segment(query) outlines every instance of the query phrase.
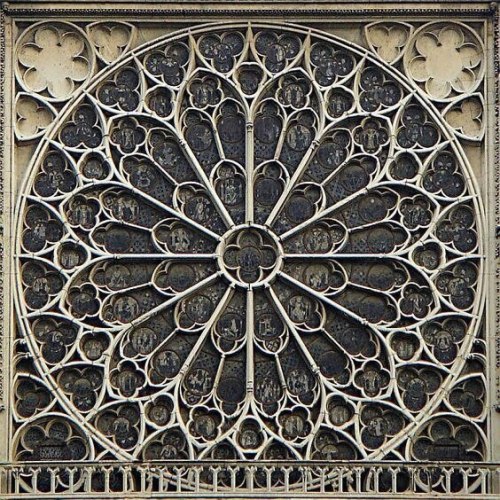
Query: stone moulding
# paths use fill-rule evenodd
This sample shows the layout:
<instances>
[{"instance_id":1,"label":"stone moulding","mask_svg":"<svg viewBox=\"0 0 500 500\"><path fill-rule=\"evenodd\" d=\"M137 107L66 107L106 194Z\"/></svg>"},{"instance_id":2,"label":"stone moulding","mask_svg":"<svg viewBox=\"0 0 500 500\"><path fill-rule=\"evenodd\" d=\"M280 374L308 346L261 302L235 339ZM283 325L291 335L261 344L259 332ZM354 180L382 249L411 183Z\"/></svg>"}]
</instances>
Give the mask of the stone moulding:
<instances>
[{"instance_id":1,"label":"stone moulding","mask_svg":"<svg viewBox=\"0 0 500 500\"><path fill-rule=\"evenodd\" d=\"M464 7L464 3L456 2L457 6L446 6L442 3L438 8L430 1L426 7L419 7L414 5L402 6L402 2L373 2L373 5L346 7L347 2L332 3L326 8L309 7L303 8L303 2L283 2L284 6L275 8L251 6L245 2L241 2L241 8L226 8L223 3L219 3L216 8L192 6L186 6L189 2L178 2L176 7L171 7L169 1L160 6L155 2L146 7L142 7L140 3L130 7L124 2L119 2L115 8L96 8L83 2L76 7L68 7L63 3L53 3L48 9L45 2L27 4L22 2L2 2L2 9L11 15L20 16L39 16L48 17L81 14L105 16L113 17L117 15L135 15L144 16L159 15L195 17L200 15L205 16L239 16L243 12L247 15L280 17L284 15L291 15L304 18L328 16L355 17L367 15L384 16L390 11L391 15L402 16L408 15L428 17L438 13L442 16L450 15L457 16L487 17L493 15L497 7L496 2L479 2L479 6L470 6Z\"/></svg>"}]
</instances>

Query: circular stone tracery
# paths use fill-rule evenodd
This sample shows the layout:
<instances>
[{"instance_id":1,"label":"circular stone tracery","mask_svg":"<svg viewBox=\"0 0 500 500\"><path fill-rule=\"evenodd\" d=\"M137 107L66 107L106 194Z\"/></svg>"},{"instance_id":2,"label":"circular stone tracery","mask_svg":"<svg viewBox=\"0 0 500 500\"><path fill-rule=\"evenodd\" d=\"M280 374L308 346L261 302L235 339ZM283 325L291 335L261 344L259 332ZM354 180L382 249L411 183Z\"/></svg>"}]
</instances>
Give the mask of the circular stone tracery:
<instances>
[{"instance_id":1,"label":"circular stone tracery","mask_svg":"<svg viewBox=\"0 0 500 500\"><path fill-rule=\"evenodd\" d=\"M221 267L230 280L244 287L253 287L262 286L270 281L279 270L281 262L281 246L276 236L264 227L255 225L246 225L235 228L223 237L219 251L221 255L219 259Z\"/></svg>"},{"instance_id":2,"label":"circular stone tracery","mask_svg":"<svg viewBox=\"0 0 500 500\"><path fill-rule=\"evenodd\" d=\"M41 405L19 404L18 456L41 456L27 436L48 434L61 411L67 411L74 433L97 442L75 457L99 459L109 453L121 459L353 459L374 458L437 459L445 446L446 459L475 461L485 456L479 421L486 393L481 378L461 371L478 331L482 295L481 224L478 198L461 151L435 109L395 71L351 44L307 29L246 25L205 28L142 48L101 75L71 105L38 152L18 210L19 322L39 372L25 385L16 385L16 395L34 394ZM447 427L440 420L447 410L454 415ZM58 404L50 407L47 386Z\"/></svg>"}]
</instances>

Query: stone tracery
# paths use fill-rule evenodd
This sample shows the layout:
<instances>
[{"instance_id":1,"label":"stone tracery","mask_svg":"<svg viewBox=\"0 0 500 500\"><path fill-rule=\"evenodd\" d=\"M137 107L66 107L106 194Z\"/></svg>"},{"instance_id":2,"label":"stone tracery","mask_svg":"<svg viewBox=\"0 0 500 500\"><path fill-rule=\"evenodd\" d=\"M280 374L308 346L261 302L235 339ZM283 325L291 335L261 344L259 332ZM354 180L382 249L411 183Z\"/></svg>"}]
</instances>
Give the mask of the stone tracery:
<instances>
[{"instance_id":1,"label":"stone tracery","mask_svg":"<svg viewBox=\"0 0 500 500\"><path fill-rule=\"evenodd\" d=\"M463 362L477 334L481 297L481 224L477 196L462 154L434 107L388 66L336 40L303 31L256 26L247 28L207 29L195 36L163 41L118 64L90 86L87 95L78 97L45 145L24 195L20 219L19 264L21 277L19 311L23 332L37 363L39 380L25 387L34 402L17 408L20 417L46 412L35 426L26 422L18 431L19 457L39 457L41 439L57 432L57 423L73 441L77 459L112 455L129 459L240 458L354 459L373 458L437 459L447 442L455 461L484 456L485 445L478 425L485 393L482 378L462 375ZM47 403L44 384L54 388L57 410ZM451 84L437 98L465 90ZM64 459L62 447L54 446L54 458ZM453 414L445 426L439 418ZM81 426L90 432L86 443ZM447 398L443 389L454 386Z\"/></svg>"}]
</instances>

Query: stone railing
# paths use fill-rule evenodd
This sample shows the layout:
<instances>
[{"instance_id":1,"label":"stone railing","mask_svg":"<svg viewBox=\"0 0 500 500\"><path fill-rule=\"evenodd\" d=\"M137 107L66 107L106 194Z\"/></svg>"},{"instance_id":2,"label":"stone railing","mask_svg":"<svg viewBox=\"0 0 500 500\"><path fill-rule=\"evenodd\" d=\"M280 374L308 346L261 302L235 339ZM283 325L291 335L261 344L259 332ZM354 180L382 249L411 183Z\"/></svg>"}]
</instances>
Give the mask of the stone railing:
<instances>
[{"instance_id":1,"label":"stone railing","mask_svg":"<svg viewBox=\"0 0 500 500\"><path fill-rule=\"evenodd\" d=\"M227 461L172 462L67 462L63 463L43 462L0 464L0 499L42 498L46 499L79 498L90 498L94 500L109 498L286 498L375 498L379 499L390 498L428 498L429 494L462 499L500 498L500 464L484 463L459 463L343 462Z\"/></svg>"}]
</instances>

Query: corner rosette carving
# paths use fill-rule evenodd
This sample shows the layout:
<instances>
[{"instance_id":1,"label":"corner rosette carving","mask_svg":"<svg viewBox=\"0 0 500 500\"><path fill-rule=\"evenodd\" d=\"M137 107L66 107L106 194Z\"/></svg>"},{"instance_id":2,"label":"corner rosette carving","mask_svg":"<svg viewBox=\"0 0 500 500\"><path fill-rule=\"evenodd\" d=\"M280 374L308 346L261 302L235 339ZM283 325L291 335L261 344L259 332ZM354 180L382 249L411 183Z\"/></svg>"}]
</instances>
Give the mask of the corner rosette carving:
<instances>
[{"instance_id":1,"label":"corner rosette carving","mask_svg":"<svg viewBox=\"0 0 500 500\"><path fill-rule=\"evenodd\" d=\"M42 22L31 27L22 35L17 44L16 52L17 56L16 75L20 84L26 91L35 93L49 100L56 101L63 101L68 99L73 95L75 90L88 80L93 73L95 61L93 52L83 32L73 24L61 22Z\"/></svg>"},{"instance_id":2,"label":"corner rosette carving","mask_svg":"<svg viewBox=\"0 0 500 500\"><path fill-rule=\"evenodd\" d=\"M447 100L473 91L479 84L482 79L484 71L484 51L482 42L472 30L463 24L455 23L430 23L416 32L411 41L409 49L405 55L405 65L408 76L421 86L432 99L441 100Z\"/></svg>"}]
</instances>

